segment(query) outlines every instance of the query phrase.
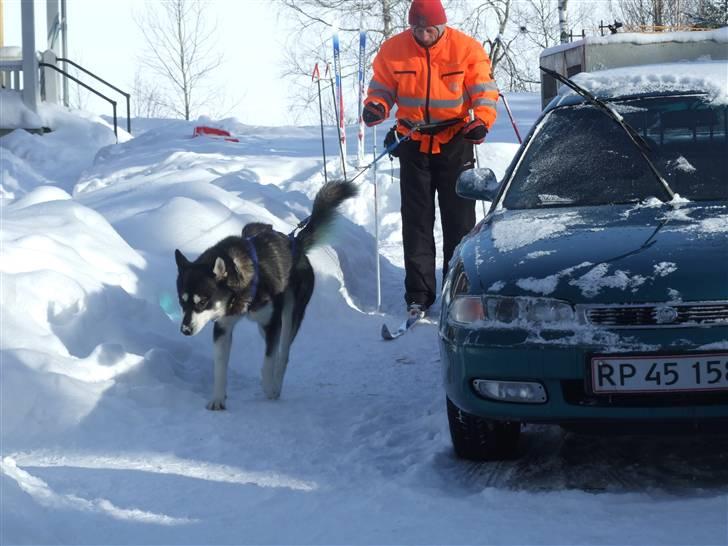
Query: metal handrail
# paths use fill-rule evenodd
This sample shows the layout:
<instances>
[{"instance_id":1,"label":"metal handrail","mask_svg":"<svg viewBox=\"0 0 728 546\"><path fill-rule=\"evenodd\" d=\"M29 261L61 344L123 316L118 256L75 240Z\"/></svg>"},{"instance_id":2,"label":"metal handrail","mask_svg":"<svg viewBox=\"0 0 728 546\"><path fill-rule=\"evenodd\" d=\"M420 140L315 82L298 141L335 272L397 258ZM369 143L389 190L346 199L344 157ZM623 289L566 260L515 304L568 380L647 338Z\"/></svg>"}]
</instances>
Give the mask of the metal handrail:
<instances>
[{"instance_id":1,"label":"metal handrail","mask_svg":"<svg viewBox=\"0 0 728 546\"><path fill-rule=\"evenodd\" d=\"M117 102L104 95L73 76L64 71L53 64L41 62L39 62L37 66L50 68L60 73L65 77L72 80L101 98L112 104L113 110L114 133L118 143L117 120Z\"/></svg>"},{"instance_id":2,"label":"metal handrail","mask_svg":"<svg viewBox=\"0 0 728 546\"><path fill-rule=\"evenodd\" d=\"M122 90L81 66L77 63L69 59L58 57L57 60L58 61L70 64L85 73L111 88L124 96L126 100L127 122L127 132L131 133L130 116L130 94Z\"/></svg>"}]
</instances>

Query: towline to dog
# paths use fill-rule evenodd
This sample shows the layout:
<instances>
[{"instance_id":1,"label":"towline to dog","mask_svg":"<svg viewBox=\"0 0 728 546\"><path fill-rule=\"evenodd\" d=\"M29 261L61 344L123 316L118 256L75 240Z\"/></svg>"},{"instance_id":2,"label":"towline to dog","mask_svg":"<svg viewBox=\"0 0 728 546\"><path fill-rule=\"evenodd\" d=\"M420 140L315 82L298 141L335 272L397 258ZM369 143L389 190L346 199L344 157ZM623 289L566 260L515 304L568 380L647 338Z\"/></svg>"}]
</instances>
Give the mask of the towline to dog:
<instances>
[{"instance_id":1,"label":"towline to dog","mask_svg":"<svg viewBox=\"0 0 728 546\"><path fill-rule=\"evenodd\" d=\"M395 139L390 145L385 147L383 151L377 156L370 163L364 167L352 178L348 181L352 182L363 174L372 167L387 154L391 154L400 144L410 139L415 132L431 131L448 127L462 121L460 118L438 122L428 123L417 123L408 127L408 131L400 137Z\"/></svg>"}]
</instances>

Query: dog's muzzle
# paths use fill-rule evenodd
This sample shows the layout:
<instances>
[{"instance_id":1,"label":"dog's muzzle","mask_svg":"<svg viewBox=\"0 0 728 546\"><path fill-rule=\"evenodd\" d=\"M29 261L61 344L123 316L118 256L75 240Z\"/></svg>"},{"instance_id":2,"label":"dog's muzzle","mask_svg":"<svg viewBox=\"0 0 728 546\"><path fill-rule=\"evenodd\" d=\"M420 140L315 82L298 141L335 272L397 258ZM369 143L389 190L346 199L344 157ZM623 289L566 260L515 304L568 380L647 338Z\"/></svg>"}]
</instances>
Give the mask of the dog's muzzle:
<instances>
[{"instance_id":1,"label":"dog's muzzle","mask_svg":"<svg viewBox=\"0 0 728 546\"><path fill-rule=\"evenodd\" d=\"M193 334L193 328L188 325L184 323L183 323L180 328L181 333L189 336Z\"/></svg>"}]
</instances>

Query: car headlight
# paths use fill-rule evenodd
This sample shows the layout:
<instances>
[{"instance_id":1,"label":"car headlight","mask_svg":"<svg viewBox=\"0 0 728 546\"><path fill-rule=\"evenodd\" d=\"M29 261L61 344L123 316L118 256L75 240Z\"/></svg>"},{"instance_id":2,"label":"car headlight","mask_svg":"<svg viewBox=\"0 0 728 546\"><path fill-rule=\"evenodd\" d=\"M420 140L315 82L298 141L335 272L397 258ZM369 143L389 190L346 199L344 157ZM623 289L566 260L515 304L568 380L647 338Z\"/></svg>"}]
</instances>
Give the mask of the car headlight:
<instances>
[{"instance_id":1,"label":"car headlight","mask_svg":"<svg viewBox=\"0 0 728 546\"><path fill-rule=\"evenodd\" d=\"M446 311L455 295L468 293L470 289L470 284L464 269L462 261L458 261L451 265L450 270L444 280L442 291L442 313Z\"/></svg>"},{"instance_id":2,"label":"car headlight","mask_svg":"<svg viewBox=\"0 0 728 546\"><path fill-rule=\"evenodd\" d=\"M537 325L543 328L548 328L575 322L575 314L573 306L567 302L550 298L522 297L457 295L452 299L448 312L448 317L450 321L460 324L468 325L477 322L482 322L503 327L525 327Z\"/></svg>"}]
</instances>

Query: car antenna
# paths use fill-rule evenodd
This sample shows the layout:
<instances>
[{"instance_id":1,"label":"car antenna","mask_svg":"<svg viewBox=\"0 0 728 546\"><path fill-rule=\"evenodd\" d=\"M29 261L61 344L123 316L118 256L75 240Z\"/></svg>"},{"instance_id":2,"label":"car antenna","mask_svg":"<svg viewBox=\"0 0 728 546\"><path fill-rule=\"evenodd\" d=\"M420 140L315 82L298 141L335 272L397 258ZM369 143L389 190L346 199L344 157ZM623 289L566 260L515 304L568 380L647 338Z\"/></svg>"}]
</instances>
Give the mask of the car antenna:
<instances>
[{"instance_id":1,"label":"car antenna","mask_svg":"<svg viewBox=\"0 0 728 546\"><path fill-rule=\"evenodd\" d=\"M583 97L591 104L597 107L615 121L627 134L632 142L636 146L654 174L669 196L671 200L675 198L675 193L670 187L660 172L648 156L646 152L650 151L650 146L638 132L630 125L623 118L612 106L598 98L587 90L575 83L570 79L555 71L540 65L540 70L564 84Z\"/></svg>"}]
</instances>

